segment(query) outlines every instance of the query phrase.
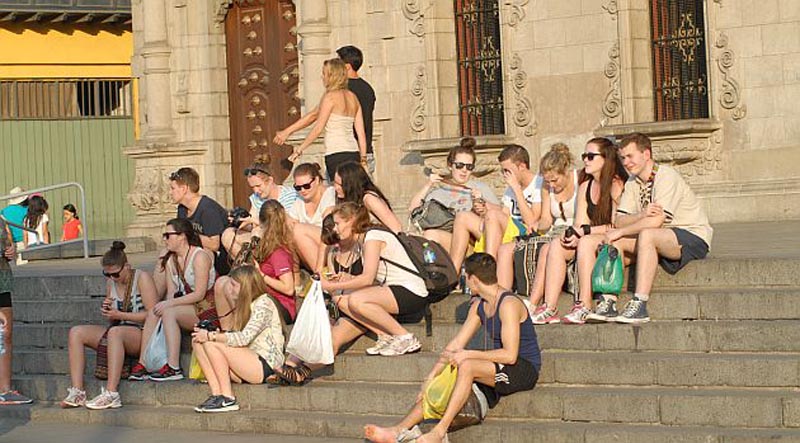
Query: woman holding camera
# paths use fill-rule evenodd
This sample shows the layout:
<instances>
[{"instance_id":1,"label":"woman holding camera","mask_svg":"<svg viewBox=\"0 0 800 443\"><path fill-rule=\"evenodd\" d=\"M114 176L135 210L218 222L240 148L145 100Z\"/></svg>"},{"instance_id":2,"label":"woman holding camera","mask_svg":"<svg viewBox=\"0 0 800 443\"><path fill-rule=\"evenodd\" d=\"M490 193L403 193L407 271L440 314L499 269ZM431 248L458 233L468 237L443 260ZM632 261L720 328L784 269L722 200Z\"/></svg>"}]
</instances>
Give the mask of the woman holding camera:
<instances>
[{"instance_id":1,"label":"woman holding camera","mask_svg":"<svg viewBox=\"0 0 800 443\"><path fill-rule=\"evenodd\" d=\"M212 254L202 248L199 237L188 220L175 218L167 222L165 231L162 235L167 251L158 265L167 276L167 296L149 311L145 323L140 358L144 357L144 350L159 320L161 320L167 346L168 362L156 372L148 374L147 370L140 359L131 371L129 380L143 380L147 378L154 381L168 381L184 379L184 375L179 365L181 330L192 331L201 318L216 319L213 290L216 275L213 265Z\"/></svg>"},{"instance_id":2,"label":"woman holding camera","mask_svg":"<svg viewBox=\"0 0 800 443\"><path fill-rule=\"evenodd\" d=\"M501 209L500 202L490 187L483 182L472 177L476 164L476 155L474 149L476 142L473 137L466 137L461 140L459 145L450 149L447 158L447 165L450 171L450 179L446 182L441 176L431 173L425 186L412 198L409 209L412 214L417 209L434 201L449 209L454 214L464 211L473 211L480 215L485 213L488 208ZM423 230L423 236L442 245L446 250L450 250L453 227L451 222L449 226Z\"/></svg>"},{"instance_id":3,"label":"woman holding camera","mask_svg":"<svg viewBox=\"0 0 800 443\"><path fill-rule=\"evenodd\" d=\"M232 391L231 382L257 384L264 383L267 377L273 373L273 369L281 366L284 360L283 351L284 341L281 306L270 293L261 274L255 266L244 265L232 270L222 289L224 295L233 309L230 329L225 332L202 329L195 327L192 337L192 345L198 362L208 382L211 393L207 400L194 409L198 412L225 412L238 410L239 406Z\"/></svg>"},{"instance_id":4,"label":"woman holding camera","mask_svg":"<svg viewBox=\"0 0 800 443\"><path fill-rule=\"evenodd\" d=\"M152 310L156 302L156 290L152 277L145 271L133 269L126 258L124 242L115 241L102 258L103 275L107 278L106 295L101 308L102 315L109 320L110 325L82 325L71 327L69 334L69 348L70 373L72 385L68 390L68 395L61 403L62 408L71 408L85 406L90 409L121 408L122 403L117 389L126 355L138 355L141 346L142 326L148 311ZM85 366L84 348L89 347L96 350L105 334L107 342L107 382L97 397L87 402L83 377Z\"/></svg>"},{"instance_id":5,"label":"woman holding camera","mask_svg":"<svg viewBox=\"0 0 800 443\"><path fill-rule=\"evenodd\" d=\"M551 241L548 248L542 252L548 255L545 261L540 261L541 271L537 268L536 280L541 284L533 286L539 289L539 294L531 294L531 306L536 306L543 291L546 301L535 309L533 317L534 324L558 323L573 324L584 324L591 311L591 268L579 270L579 297L570 312L560 320L557 316L557 304L566 274L568 263L576 258L576 254L595 254L597 246L601 243L603 233L610 228L617 203L622 193L627 175L613 143L606 138L593 138L587 142L582 158L584 163L583 179L574 197L577 203L572 223L559 237ZM551 191L543 201L543 205L550 203L549 219L554 218L559 212L561 202L554 188L558 186L558 168L565 164L564 157L554 154L547 165L555 168L550 170L550 175L544 171L545 183L550 184ZM546 162L542 159L543 171Z\"/></svg>"}]
</instances>

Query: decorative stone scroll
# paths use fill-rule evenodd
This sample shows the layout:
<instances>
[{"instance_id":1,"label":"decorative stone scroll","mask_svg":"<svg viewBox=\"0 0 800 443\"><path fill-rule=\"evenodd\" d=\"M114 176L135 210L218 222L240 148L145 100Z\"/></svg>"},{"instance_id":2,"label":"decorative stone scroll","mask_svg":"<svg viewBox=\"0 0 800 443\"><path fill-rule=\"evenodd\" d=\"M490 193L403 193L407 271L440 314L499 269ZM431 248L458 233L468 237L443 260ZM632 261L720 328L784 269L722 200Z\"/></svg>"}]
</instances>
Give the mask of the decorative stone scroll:
<instances>
[{"instance_id":1,"label":"decorative stone scroll","mask_svg":"<svg viewBox=\"0 0 800 443\"><path fill-rule=\"evenodd\" d=\"M601 7L606 11L612 16L612 20L616 20L617 19L618 11L619 11L618 4L617 0L611 0L606 3L606 4Z\"/></svg>"},{"instance_id":2,"label":"decorative stone scroll","mask_svg":"<svg viewBox=\"0 0 800 443\"><path fill-rule=\"evenodd\" d=\"M510 5L511 10L510 11L508 23L510 27L516 27L519 23L523 21L526 15L525 7L529 2L529 0L511 0Z\"/></svg>"},{"instance_id":3,"label":"decorative stone scroll","mask_svg":"<svg viewBox=\"0 0 800 443\"><path fill-rule=\"evenodd\" d=\"M228 11L232 5L234 0L215 0L214 3L215 6L214 21L217 26L223 24L227 15Z\"/></svg>"},{"instance_id":4,"label":"decorative stone scroll","mask_svg":"<svg viewBox=\"0 0 800 443\"><path fill-rule=\"evenodd\" d=\"M402 0L401 9L404 16L411 22L409 26L409 32L414 35L420 38L424 37L425 33L423 19L424 15L422 9L422 4L423 0Z\"/></svg>"},{"instance_id":5,"label":"decorative stone scroll","mask_svg":"<svg viewBox=\"0 0 800 443\"><path fill-rule=\"evenodd\" d=\"M517 127L524 128L523 133L526 137L531 137L536 134L537 124L534 117L534 110L532 102L527 96L527 90L528 80L526 72L522 68L522 61L518 54L514 53L511 58L509 66L511 76L513 92L515 100L515 110L513 116L513 122Z\"/></svg>"},{"instance_id":6,"label":"decorative stone scroll","mask_svg":"<svg viewBox=\"0 0 800 443\"><path fill-rule=\"evenodd\" d=\"M141 213L160 212L164 211L172 203L169 194L169 184L166 172L159 168L146 167L136 170L136 177L131 191L127 196L129 203Z\"/></svg>"},{"instance_id":7,"label":"decorative stone scroll","mask_svg":"<svg viewBox=\"0 0 800 443\"><path fill-rule=\"evenodd\" d=\"M724 32L720 32L714 46L721 49L717 59L717 64L722 76L722 80L720 98L720 104L724 109L732 111L732 119L739 120L745 117L747 112L746 105L740 103L741 99L740 87L738 83L732 76L730 72L734 64L734 53L728 46L728 37Z\"/></svg>"},{"instance_id":8,"label":"decorative stone scroll","mask_svg":"<svg viewBox=\"0 0 800 443\"><path fill-rule=\"evenodd\" d=\"M425 67L421 65L416 68L415 79L412 85L411 93L416 103L413 109L411 119L411 127L414 132L423 132L426 128L426 103L425 99L426 77Z\"/></svg>"},{"instance_id":9,"label":"decorative stone scroll","mask_svg":"<svg viewBox=\"0 0 800 443\"><path fill-rule=\"evenodd\" d=\"M605 96L603 107L603 114L609 118L614 118L620 115L622 108L620 85L620 51L619 42L615 42L609 51L608 55L610 59L605 68L604 73L609 80L610 89Z\"/></svg>"}]
</instances>

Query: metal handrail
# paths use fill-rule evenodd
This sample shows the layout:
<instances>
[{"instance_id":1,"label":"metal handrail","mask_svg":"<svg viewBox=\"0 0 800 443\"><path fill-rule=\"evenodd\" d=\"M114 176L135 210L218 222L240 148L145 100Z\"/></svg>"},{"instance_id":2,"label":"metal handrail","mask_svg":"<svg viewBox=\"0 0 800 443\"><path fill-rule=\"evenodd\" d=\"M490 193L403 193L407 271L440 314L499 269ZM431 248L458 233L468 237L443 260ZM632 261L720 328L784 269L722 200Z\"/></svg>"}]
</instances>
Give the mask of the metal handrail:
<instances>
[{"instance_id":1,"label":"metal handrail","mask_svg":"<svg viewBox=\"0 0 800 443\"><path fill-rule=\"evenodd\" d=\"M83 239L82 239L84 254L84 258L89 258L89 251L88 228L87 230L88 220L86 217L86 202L85 191L82 185L76 182L66 182L58 184L30 190L21 193L11 194L0 196L0 201L8 200L18 197L27 197L35 193L40 193L48 191L70 187L77 187L80 193L81 203L80 207L81 217L83 221ZM65 242L60 242L37 246L32 249L39 250L48 249L62 246Z\"/></svg>"}]
</instances>

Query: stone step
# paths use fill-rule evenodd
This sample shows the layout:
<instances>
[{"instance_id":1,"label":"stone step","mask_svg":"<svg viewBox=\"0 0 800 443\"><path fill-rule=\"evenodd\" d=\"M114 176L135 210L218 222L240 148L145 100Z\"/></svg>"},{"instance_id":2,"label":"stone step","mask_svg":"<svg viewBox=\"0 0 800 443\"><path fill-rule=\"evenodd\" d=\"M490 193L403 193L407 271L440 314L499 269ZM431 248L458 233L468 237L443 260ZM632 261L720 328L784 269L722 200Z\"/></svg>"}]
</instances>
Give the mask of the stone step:
<instances>
[{"instance_id":1,"label":"stone step","mask_svg":"<svg viewBox=\"0 0 800 443\"><path fill-rule=\"evenodd\" d=\"M46 260L76 258L82 258L84 255L83 240L76 240L74 241L56 243L44 248L35 247L21 251L23 258L27 260ZM124 242L126 246L125 250L127 254L139 254L158 250L158 246L152 238L148 237L129 237L120 239ZM89 240L88 245L88 252L90 257L95 257L102 256L110 248L115 239L99 239L97 240Z\"/></svg>"},{"instance_id":2,"label":"stone step","mask_svg":"<svg viewBox=\"0 0 800 443\"><path fill-rule=\"evenodd\" d=\"M504 398L491 414L494 418L520 420L555 420L573 422L639 423L672 426L709 426L763 428L800 428L800 393L785 389L709 388L685 388L590 386L581 385L563 386L545 386ZM301 388L271 388L255 385L236 385L235 392L244 409L255 410L294 411L360 415L392 415L405 412L418 393L419 383L403 383L334 382L317 380ZM122 382L120 389L124 404L158 407L189 407L201 403L208 395L208 386L182 380L178 382ZM14 385L38 400L55 402L64 397L69 382L61 377L16 378ZM91 396L100 391L98 381L92 380L86 384Z\"/></svg>"},{"instance_id":3,"label":"stone step","mask_svg":"<svg viewBox=\"0 0 800 443\"><path fill-rule=\"evenodd\" d=\"M89 297L78 299L61 298L41 300L14 300L14 320L23 323L57 323L80 324L105 324L109 322L101 315L100 310L104 297Z\"/></svg>"},{"instance_id":4,"label":"stone step","mask_svg":"<svg viewBox=\"0 0 800 443\"><path fill-rule=\"evenodd\" d=\"M118 410L92 411L84 409L63 410L54 405L39 404L27 407L0 409L0 417L36 422L87 424L216 432L296 435L322 438L328 441L344 441L339 439L350 439L363 442L363 427L367 424L389 425L398 421L399 416L358 415L335 413L309 412L301 414L291 411L242 410L236 413L218 414L199 414L187 407L153 407L127 405ZM797 442L800 438L800 430L757 429L689 426L683 427L613 423L568 423L536 420L514 421L491 418L491 414L483 424L451 433L448 438L455 443L471 443L481 441L500 441L504 443L550 443L556 441L583 443L612 441L622 443L638 443L644 441L655 443L667 442L698 443L735 443L770 441L775 442Z\"/></svg>"}]
</instances>

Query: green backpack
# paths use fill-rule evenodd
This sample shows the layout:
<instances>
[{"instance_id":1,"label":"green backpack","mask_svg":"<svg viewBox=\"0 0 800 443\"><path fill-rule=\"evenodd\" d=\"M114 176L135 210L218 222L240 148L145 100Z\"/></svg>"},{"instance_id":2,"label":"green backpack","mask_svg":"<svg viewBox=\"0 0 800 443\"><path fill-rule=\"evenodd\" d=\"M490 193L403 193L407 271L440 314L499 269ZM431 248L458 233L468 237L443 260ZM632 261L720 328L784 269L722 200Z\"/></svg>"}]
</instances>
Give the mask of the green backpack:
<instances>
[{"instance_id":1,"label":"green backpack","mask_svg":"<svg viewBox=\"0 0 800 443\"><path fill-rule=\"evenodd\" d=\"M620 295L623 285L623 261L617 249L610 245L602 245L599 250L598 257L593 269L592 276L592 293L613 294Z\"/></svg>"}]
</instances>

